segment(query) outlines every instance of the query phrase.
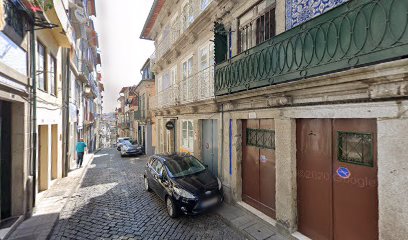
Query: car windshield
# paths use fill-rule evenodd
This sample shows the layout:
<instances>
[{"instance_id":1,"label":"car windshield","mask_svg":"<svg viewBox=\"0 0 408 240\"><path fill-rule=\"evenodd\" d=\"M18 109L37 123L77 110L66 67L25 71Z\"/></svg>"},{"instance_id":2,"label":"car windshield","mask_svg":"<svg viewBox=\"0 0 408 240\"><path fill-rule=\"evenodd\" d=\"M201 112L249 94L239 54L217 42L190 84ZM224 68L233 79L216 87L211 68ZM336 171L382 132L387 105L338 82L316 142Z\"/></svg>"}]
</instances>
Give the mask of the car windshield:
<instances>
[{"instance_id":1,"label":"car windshield","mask_svg":"<svg viewBox=\"0 0 408 240\"><path fill-rule=\"evenodd\" d=\"M204 165L196 158L193 156L176 156L174 157L173 157L169 160L165 161L165 165L166 165L170 173L173 177L182 177L194 174L205 170L206 169Z\"/></svg>"},{"instance_id":2,"label":"car windshield","mask_svg":"<svg viewBox=\"0 0 408 240\"><path fill-rule=\"evenodd\" d=\"M123 141L123 145L130 146L132 146L132 143L131 142L126 140L127 141Z\"/></svg>"}]
</instances>

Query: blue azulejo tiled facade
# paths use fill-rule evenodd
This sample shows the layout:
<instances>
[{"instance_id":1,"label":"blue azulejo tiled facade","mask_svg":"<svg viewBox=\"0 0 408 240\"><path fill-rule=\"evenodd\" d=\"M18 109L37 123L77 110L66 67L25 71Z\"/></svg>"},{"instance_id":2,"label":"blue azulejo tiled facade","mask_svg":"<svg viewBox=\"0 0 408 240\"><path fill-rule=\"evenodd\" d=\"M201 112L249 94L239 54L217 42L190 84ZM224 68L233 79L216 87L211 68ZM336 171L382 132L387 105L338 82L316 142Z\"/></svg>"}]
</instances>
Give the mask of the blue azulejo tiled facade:
<instances>
[{"instance_id":1,"label":"blue azulejo tiled facade","mask_svg":"<svg viewBox=\"0 0 408 240\"><path fill-rule=\"evenodd\" d=\"M286 30L290 29L311 19L349 0L286 0Z\"/></svg>"}]
</instances>

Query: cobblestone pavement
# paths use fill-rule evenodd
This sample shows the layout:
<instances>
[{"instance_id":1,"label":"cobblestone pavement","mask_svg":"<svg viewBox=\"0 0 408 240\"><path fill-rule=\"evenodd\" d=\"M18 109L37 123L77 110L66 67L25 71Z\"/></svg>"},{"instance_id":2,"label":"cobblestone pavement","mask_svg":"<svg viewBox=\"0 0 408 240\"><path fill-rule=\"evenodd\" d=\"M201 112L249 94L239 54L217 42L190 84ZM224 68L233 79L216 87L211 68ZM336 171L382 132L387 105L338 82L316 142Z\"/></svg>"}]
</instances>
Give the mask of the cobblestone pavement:
<instances>
[{"instance_id":1,"label":"cobblestone pavement","mask_svg":"<svg viewBox=\"0 0 408 240\"><path fill-rule=\"evenodd\" d=\"M212 213L196 216L181 216L177 219L173 219L167 216L164 203L155 194L144 191L142 175L147 158L143 157L137 158L120 158L119 153L113 149L106 149L98 153L89 168L78 191L74 194L60 214L60 218L50 238L53 239L175 239L244 239L241 235L225 224L218 215Z\"/></svg>"}]
</instances>

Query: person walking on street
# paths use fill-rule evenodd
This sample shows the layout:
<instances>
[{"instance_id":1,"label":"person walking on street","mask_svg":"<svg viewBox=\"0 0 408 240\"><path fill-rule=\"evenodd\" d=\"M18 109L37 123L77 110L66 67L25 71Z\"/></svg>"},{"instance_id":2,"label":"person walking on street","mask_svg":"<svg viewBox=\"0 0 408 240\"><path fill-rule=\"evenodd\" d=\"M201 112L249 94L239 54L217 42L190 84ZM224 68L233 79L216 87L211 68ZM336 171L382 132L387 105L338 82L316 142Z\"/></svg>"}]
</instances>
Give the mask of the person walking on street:
<instances>
[{"instance_id":1,"label":"person walking on street","mask_svg":"<svg viewBox=\"0 0 408 240\"><path fill-rule=\"evenodd\" d=\"M82 164L85 151L87 147L86 143L84 142L82 138L81 138L77 144L76 146L77 156L77 168L83 167L82 166Z\"/></svg>"}]
</instances>

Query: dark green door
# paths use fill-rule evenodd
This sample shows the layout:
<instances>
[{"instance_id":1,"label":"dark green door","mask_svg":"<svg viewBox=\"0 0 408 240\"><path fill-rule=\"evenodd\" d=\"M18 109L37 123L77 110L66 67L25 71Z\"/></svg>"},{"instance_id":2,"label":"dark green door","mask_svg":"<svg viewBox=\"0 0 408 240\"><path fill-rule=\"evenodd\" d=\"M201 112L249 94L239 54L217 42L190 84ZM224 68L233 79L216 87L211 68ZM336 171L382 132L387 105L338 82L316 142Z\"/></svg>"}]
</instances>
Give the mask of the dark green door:
<instances>
[{"instance_id":1,"label":"dark green door","mask_svg":"<svg viewBox=\"0 0 408 240\"><path fill-rule=\"evenodd\" d=\"M8 102L0 101L0 190L0 208L1 212L0 219L5 219L11 216L11 104Z\"/></svg>"},{"instance_id":2,"label":"dark green door","mask_svg":"<svg viewBox=\"0 0 408 240\"><path fill-rule=\"evenodd\" d=\"M218 176L218 133L217 120L202 120L202 154L203 162L207 165L209 170L216 176Z\"/></svg>"}]
</instances>

